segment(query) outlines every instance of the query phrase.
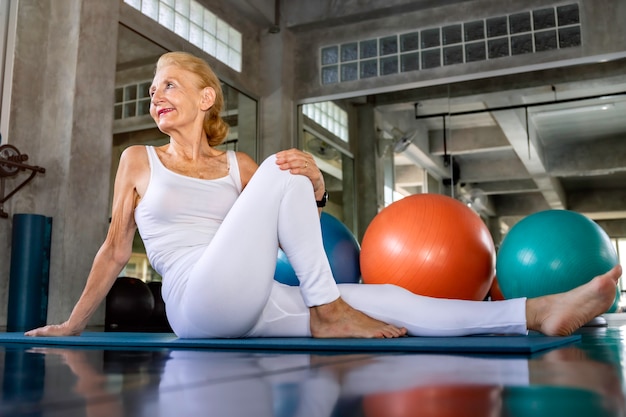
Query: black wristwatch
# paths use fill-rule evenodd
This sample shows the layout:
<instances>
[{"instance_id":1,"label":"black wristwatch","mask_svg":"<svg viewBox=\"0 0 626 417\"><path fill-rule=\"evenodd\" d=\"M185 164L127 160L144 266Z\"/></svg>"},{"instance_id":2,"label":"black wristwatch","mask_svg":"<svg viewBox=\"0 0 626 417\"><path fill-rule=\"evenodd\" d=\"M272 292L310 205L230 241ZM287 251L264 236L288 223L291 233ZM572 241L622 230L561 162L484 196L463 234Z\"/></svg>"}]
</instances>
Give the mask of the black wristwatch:
<instances>
[{"instance_id":1,"label":"black wristwatch","mask_svg":"<svg viewBox=\"0 0 626 417\"><path fill-rule=\"evenodd\" d=\"M316 201L317 205L318 208L322 208L325 207L328 201L329 195L328 197L328 193L325 189L325 191L321 199Z\"/></svg>"}]
</instances>

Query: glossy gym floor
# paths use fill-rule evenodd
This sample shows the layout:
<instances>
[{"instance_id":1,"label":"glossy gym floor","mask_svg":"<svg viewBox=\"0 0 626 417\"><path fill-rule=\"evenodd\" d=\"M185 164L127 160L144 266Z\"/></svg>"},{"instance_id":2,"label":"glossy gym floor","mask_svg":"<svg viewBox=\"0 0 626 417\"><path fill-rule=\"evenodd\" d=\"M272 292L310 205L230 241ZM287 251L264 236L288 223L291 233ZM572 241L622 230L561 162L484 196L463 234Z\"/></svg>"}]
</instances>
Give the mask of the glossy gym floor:
<instances>
[{"instance_id":1,"label":"glossy gym floor","mask_svg":"<svg viewBox=\"0 0 626 417\"><path fill-rule=\"evenodd\" d=\"M316 354L191 350L128 350L66 349L7 344L0 346L1 391L0 416L133 416L345 417L464 416L581 416L590 417L626 415L626 363L626 322L615 321L579 330L582 341L532 356L492 355L394 354Z\"/></svg>"}]
</instances>

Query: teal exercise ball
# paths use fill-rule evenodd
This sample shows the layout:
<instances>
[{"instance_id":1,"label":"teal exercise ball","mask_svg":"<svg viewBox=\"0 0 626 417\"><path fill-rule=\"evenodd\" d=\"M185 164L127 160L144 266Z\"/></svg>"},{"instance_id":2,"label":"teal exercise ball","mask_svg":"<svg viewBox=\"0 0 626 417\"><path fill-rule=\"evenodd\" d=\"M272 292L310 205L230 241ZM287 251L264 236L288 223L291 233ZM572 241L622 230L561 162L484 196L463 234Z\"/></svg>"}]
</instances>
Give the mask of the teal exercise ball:
<instances>
[{"instance_id":1,"label":"teal exercise ball","mask_svg":"<svg viewBox=\"0 0 626 417\"><path fill-rule=\"evenodd\" d=\"M605 273L618 263L617 253L609 237L603 229L588 217L572 211L555 209L538 212L524 218L512 227L503 240L496 257L496 273L501 292L507 299L521 297L535 297L567 291L586 283L596 276Z\"/></svg>"},{"instance_id":2,"label":"teal exercise ball","mask_svg":"<svg viewBox=\"0 0 626 417\"><path fill-rule=\"evenodd\" d=\"M501 395L501 407L499 415L514 417L551 417L558 416L581 417L605 417L621 415L621 408L610 395L605 395L599 390L577 387L575 383L570 386L531 385L527 386L508 386L503 388ZM571 366L576 366L574 362Z\"/></svg>"},{"instance_id":3,"label":"teal exercise ball","mask_svg":"<svg viewBox=\"0 0 626 417\"><path fill-rule=\"evenodd\" d=\"M328 259L334 278L337 283L359 283L361 278L360 265L360 246L357 240L351 231L337 218L327 213L323 212L320 219L323 243L324 249ZM298 286L299 282L293 269L284 251L280 248L277 255L277 263L274 278L281 283L293 286Z\"/></svg>"}]
</instances>

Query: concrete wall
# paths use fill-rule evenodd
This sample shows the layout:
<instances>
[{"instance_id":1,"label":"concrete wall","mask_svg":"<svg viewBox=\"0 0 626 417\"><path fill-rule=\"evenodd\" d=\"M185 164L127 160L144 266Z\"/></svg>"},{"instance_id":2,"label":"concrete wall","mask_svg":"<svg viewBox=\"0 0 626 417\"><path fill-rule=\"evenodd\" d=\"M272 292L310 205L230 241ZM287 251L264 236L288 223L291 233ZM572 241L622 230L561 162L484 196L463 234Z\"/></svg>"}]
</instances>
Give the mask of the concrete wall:
<instances>
[{"instance_id":1,"label":"concrete wall","mask_svg":"<svg viewBox=\"0 0 626 417\"><path fill-rule=\"evenodd\" d=\"M384 9L377 15L366 15L367 19L352 22L351 19L329 19L324 26L307 24L297 28L295 97L299 101L313 101L360 96L368 94L396 91L477 78L485 78L491 75L526 72L532 69L564 66L576 63L595 62L602 57L618 54L623 56L626 50L626 28L623 24L626 14L626 2L619 0L605 0L600 8L596 0L581 0L579 4L582 30L582 46L475 62L375 77L356 81L322 85L320 81L320 47L425 29L530 10L562 3L537 0L515 1L474 0L470 1L453 1L439 2L426 10L420 7L429 2L418 2L402 14L388 14ZM354 2L347 2L355 8ZM380 2L373 2L380 7Z\"/></svg>"},{"instance_id":2,"label":"concrete wall","mask_svg":"<svg viewBox=\"0 0 626 417\"><path fill-rule=\"evenodd\" d=\"M17 213L35 213L53 217L48 317L54 322L68 317L71 308L79 296L90 268L92 258L104 238L108 222L108 190L113 112L112 106L113 98L118 10L112 3L95 0L63 0L52 2L33 0L19 0L15 53L12 57L14 67L10 105L11 117L7 141L29 156L28 163L46 168L46 173L38 176L11 199L5 207L10 215ZM11 219L0 219L0 266L0 305L6 306L10 258ZM6 309L0 309L0 324L6 323Z\"/></svg>"}]
</instances>

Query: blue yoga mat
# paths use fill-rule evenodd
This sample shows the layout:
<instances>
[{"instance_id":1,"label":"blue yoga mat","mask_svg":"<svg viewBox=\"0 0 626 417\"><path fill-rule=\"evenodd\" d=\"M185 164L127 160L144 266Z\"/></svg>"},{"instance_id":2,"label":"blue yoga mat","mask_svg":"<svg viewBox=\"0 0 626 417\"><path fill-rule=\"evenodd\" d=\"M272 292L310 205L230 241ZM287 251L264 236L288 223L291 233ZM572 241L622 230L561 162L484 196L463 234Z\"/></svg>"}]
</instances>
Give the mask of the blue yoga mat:
<instances>
[{"instance_id":1,"label":"blue yoga mat","mask_svg":"<svg viewBox=\"0 0 626 417\"><path fill-rule=\"evenodd\" d=\"M581 335L563 337L549 337L536 334L525 336L476 336L454 337L406 337L394 339L347 339L280 338L214 339L181 339L170 333L120 333L87 332L80 336L60 337L28 337L16 332L0 333L0 343L20 343L18 344L77 347L124 348L218 349L279 351L288 352L322 352L425 352L470 353L533 353L580 341Z\"/></svg>"}]
</instances>

